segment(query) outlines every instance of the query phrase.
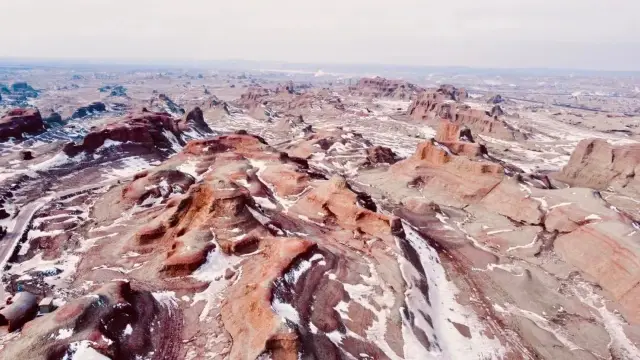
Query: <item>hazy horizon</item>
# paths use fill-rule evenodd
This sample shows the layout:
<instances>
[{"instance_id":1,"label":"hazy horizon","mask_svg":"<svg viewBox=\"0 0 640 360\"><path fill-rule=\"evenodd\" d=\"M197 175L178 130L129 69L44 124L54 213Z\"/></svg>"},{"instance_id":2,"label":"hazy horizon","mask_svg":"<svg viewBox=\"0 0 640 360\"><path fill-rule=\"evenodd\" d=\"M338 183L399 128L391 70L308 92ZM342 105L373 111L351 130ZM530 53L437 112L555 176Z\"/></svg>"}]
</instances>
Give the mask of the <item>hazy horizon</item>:
<instances>
[{"instance_id":1,"label":"hazy horizon","mask_svg":"<svg viewBox=\"0 0 640 360\"><path fill-rule=\"evenodd\" d=\"M114 62L131 61L156 63L169 62L246 61L300 64L358 64L430 67L456 67L502 69L563 69L621 71L640 71L640 24L634 18L640 10L640 2L632 0L593 0L554 2L550 0L526 0L516 3L506 0L488 0L481 3L470 0L460 0L451 4L413 0L399 0L392 3L375 0L325 1L320 3L284 0L257 2L242 0L232 2L185 0L179 3L162 0L139 0L127 2L120 0L60 0L54 1L23 0L0 3L0 23L10 31L0 38L0 58Z\"/></svg>"}]
</instances>

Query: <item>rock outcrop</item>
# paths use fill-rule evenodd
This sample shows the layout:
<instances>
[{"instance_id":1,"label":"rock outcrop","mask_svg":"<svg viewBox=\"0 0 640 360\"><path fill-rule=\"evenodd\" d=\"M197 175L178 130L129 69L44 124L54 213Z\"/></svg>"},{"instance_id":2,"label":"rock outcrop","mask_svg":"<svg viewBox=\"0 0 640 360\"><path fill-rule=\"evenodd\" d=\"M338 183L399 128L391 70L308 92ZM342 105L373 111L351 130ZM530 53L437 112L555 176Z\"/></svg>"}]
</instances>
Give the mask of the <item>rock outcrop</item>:
<instances>
[{"instance_id":1,"label":"rock outcrop","mask_svg":"<svg viewBox=\"0 0 640 360\"><path fill-rule=\"evenodd\" d=\"M101 102L94 102L86 106L82 107L75 110L71 117L73 119L78 119L86 117L86 116L98 114L106 111L107 109L105 104Z\"/></svg>"},{"instance_id":2,"label":"rock outcrop","mask_svg":"<svg viewBox=\"0 0 640 360\"><path fill-rule=\"evenodd\" d=\"M390 148L386 147L378 146L377 146L366 149L368 163L372 165L381 164L393 164L397 162L399 158Z\"/></svg>"},{"instance_id":3,"label":"rock outcrop","mask_svg":"<svg viewBox=\"0 0 640 360\"><path fill-rule=\"evenodd\" d=\"M200 130L203 133L212 133L212 131L209 127L204 118L203 111L198 107L196 107L186 115L185 120L187 124L186 126Z\"/></svg>"},{"instance_id":4,"label":"rock outcrop","mask_svg":"<svg viewBox=\"0 0 640 360\"><path fill-rule=\"evenodd\" d=\"M444 86L435 91L429 91L421 93L412 103L408 111L409 116L415 120L423 120L435 125L441 119L447 119L455 123L469 127L474 132L480 134L507 140L520 140L525 139L525 135L499 118L503 113L502 109L495 107L490 111L472 108L457 101L465 98L465 93L460 90Z\"/></svg>"},{"instance_id":5,"label":"rock outcrop","mask_svg":"<svg viewBox=\"0 0 640 360\"><path fill-rule=\"evenodd\" d=\"M51 111L45 116L43 116L43 121L46 127L50 128L63 126L67 123L62 119L62 117L59 113L52 111Z\"/></svg>"},{"instance_id":6,"label":"rock outcrop","mask_svg":"<svg viewBox=\"0 0 640 360\"><path fill-rule=\"evenodd\" d=\"M88 296L78 298L62 307L53 313L42 316L31 322L23 329L21 335L25 340L14 344L2 350L2 357L7 358L18 358L22 357L34 359L65 358L101 359L105 357L123 359L131 359L144 356L153 348L162 349L162 342L169 344L167 336L153 326L172 326L168 320L168 309L162 309L167 305L157 302L150 292L134 290L127 281L110 282ZM159 334L161 338L154 338L154 331ZM34 306L37 312L37 302Z\"/></svg>"},{"instance_id":7,"label":"rock outcrop","mask_svg":"<svg viewBox=\"0 0 640 360\"><path fill-rule=\"evenodd\" d=\"M170 114L176 117L179 117L185 114L185 110L177 104L170 98L165 94L156 94L153 98L149 100L149 106L152 111L161 112L165 112Z\"/></svg>"},{"instance_id":8,"label":"rock outcrop","mask_svg":"<svg viewBox=\"0 0 640 360\"><path fill-rule=\"evenodd\" d=\"M640 292L640 247L637 242L628 236L631 229L620 222L608 221L598 221L593 223L588 223L565 235L558 237L554 243L554 250L567 261L594 278L606 290L612 295L613 299L621 304L626 317L632 322L636 324L640 323L640 304L636 299Z\"/></svg>"},{"instance_id":9,"label":"rock outcrop","mask_svg":"<svg viewBox=\"0 0 640 360\"><path fill-rule=\"evenodd\" d=\"M640 194L640 179L635 176L640 172L640 144L635 144L614 146L601 139L586 139L580 141L570 158L569 163L558 173L554 174L554 178L574 186L591 188L599 190L604 190L610 187L637 195Z\"/></svg>"},{"instance_id":10,"label":"rock outcrop","mask_svg":"<svg viewBox=\"0 0 640 360\"><path fill-rule=\"evenodd\" d=\"M401 100L409 100L415 96L422 89L411 83L400 80L391 80L379 77L374 78L363 78L354 86L349 87L349 91L354 95L361 96L365 96L377 98L389 98Z\"/></svg>"},{"instance_id":11,"label":"rock outcrop","mask_svg":"<svg viewBox=\"0 0 640 360\"><path fill-rule=\"evenodd\" d=\"M83 151L89 153L95 152L99 148L104 145L107 140L123 143L128 143L138 145L150 149L171 149L173 144L172 140L178 141L182 132L188 129L186 124L182 124L181 121L172 117L166 113L157 113L144 111L130 114L117 122L105 125L103 128L95 130L86 135L81 144L72 143L68 143L63 150L68 156L72 157Z\"/></svg>"},{"instance_id":12,"label":"rock outcrop","mask_svg":"<svg viewBox=\"0 0 640 360\"><path fill-rule=\"evenodd\" d=\"M45 130L40 112L36 109L15 109L10 111L0 119L0 142L8 140L9 138L22 139L24 134L36 134Z\"/></svg>"},{"instance_id":13,"label":"rock outcrop","mask_svg":"<svg viewBox=\"0 0 640 360\"><path fill-rule=\"evenodd\" d=\"M501 182L504 176L504 168L497 164L481 160L472 160L465 156L457 156L445 146L435 141L427 141L419 145L414 155L408 159L394 165L390 168L390 172L410 179L407 183L420 188L428 188L430 192L438 189L464 202L474 202L482 199Z\"/></svg>"}]
</instances>

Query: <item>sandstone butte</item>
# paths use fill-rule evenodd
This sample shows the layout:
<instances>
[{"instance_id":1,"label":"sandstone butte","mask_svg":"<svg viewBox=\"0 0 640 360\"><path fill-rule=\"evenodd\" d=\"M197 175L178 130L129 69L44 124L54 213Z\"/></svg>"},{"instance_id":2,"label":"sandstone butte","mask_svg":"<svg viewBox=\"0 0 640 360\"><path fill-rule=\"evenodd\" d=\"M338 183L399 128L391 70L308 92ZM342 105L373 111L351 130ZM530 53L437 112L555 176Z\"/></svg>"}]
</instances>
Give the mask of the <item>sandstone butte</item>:
<instances>
[{"instance_id":1,"label":"sandstone butte","mask_svg":"<svg viewBox=\"0 0 640 360\"><path fill-rule=\"evenodd\" d=\"M432 125L437 126L440 119L448 119L455 123L469 127L475 133L505 140L522 140L527 137L518 130L514 128L504 121L500 119L501 112L496 109L489 111L473 108L459 101L466 97L466 92L451 86L443 86L435 91L427 91L420 93L416 99L412 102L408 110L408 114L413 120L425 121Z\"/></svg>"},{"instance_id":2,"label":"sandstone butte","mask_svg":"<svg viewBox=\"0 0 640 360\"><path fill-rule=\"evenodd\" d=\"M9 138L22 139L24 134L36 134L45 130L41 115L39 111L35 109L15 109L10 111L1 118L0 119L0 142L8 140Z\"/></svg>"}]
</instances>

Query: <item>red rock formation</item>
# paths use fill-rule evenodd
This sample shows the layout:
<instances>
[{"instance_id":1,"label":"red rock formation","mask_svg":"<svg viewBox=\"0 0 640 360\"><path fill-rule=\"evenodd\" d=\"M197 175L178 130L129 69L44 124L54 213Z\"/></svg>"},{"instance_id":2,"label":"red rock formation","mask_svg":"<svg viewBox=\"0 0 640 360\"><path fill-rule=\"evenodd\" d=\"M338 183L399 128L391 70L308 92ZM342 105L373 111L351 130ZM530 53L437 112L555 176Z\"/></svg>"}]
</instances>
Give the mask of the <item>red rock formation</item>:
<instances>
[{"instance_id":1,"label":"red rock formation","mask_svg":"<svg viewBox=\"0 0 640 360\"><path fill-rule=\"evenodd\" d=\"M251 214L247 207L253 203L248 190L218 179L205 181L192 186L187 194L178 200L167 204L165 215L159 216L136 234L132 249L139 252L160 251L166 253L166 258L163 262L162 270L168 277L190 274L205 262L207 253L215 248L214 238L226 253L244 253L247 246L256 246L257 239L251 235L239 238L229 230L240 227L246 233L253 231L256 236L269 234Z\"/></svg>"},{"instance_id":2,"label":"red rock formation","mask_svg":"<svg viewBox=\"0 0 640 360\"><path fill-rule=\"evenodd\" d=\"M488 153L486 149L483 145L473 143L473 139L467 128L461 131L461 125L444 119L440 121L440 124L435 139L439 143L449 148L450 151L457 155L462 155L471 158L476 158Z\"/></svg>"},{"instance_id":3,"label":"red rock formation","mask_svg":"<svg viewBox=\"0 0 640 360\"><path fill-rule=\"evenodd\" d=\"M125 203L136 204L140 204L151 198L166 198L175 192L180 193L185 193L189 188L195 182L192 176L188 175L176 170L159 170L150 174L146 171L136 175L131 183L128 184L122 191L122 199Z\"/></svg>"},{"instance_id":4,"label":"red rock formation","mask_svg":"<svg viewBox=\"0 0 640 360\"><path fill-rule=\"evenodd\" d=\"M507 140L519 140L525 138L524 134L513 128L503 121L498 118L499 113L496 109L493 117L491 112L471 108L468 106L455 102L459 97L448 90L441 88L436 91L424 92L414 100L409 108L408 113L412 119L419 120L425 120L435 125L441 119L448 119L457 124L468 126L473 132Z\"/></svg>"},{"instance_id":5,"label":"red rock formation","mask_svg":"<svg viewBox=\"0 0 640 360\"><path fill-rule=\"evenodd\" d=\"M265 97L271 94L271 90L261 87L250 87L246 92L241 95L240 99L241 101L250 102L260 102L261 98Z\"/></svg>"},{"instance_id":6,"label":"red rock formation","mask_svg":"<svg viewBox=\"0 0 640 360\"><path fill-rule=\"evenodd\" d=\"M613 146L601 139L587 139L581 141L572 154L568 164L559 173L553 174L556 179L567 183L573 186L587 187L599 190L603 190L610 186L628 191L632 191L637 195L640 191L640 181L635 175L640 172L640 144Z\"/></svg>"},{"instance_id":7,"label":"red rock formation","mask_svg":"<svg viewBox=\"0 0 640 360\"><path fill-rule=\"evenodd\" d=\"M149 292L133 290L129 283L124 281L110 282L88 296L80 297L66 304L53 313L46 314L28 323L22 331L21 336L25 341L15 342L3 349L0 354L3 359L16 358L71 358L73 353L71 344L85 340L98 353L117 359L125 359L145 356L153 347L160 352L176 340L163 336L161 331L154 331L161 335L155 339L153 326L165 326L166 315L162 315L161 307ZM132 332L127 336L121 336L128 325ZM171 332L180 330L166 328Z\"/></svg>"},{"instance_id":8,"label":"red rock formation","mask_svg":"<svg viewBox=\"0 0 640 360\"><path fill-rule=\"evenodd\" d=\"M422 89L408 82L400 80L391 80L379 77L374 78L362 78L356 85L349 88L349 90L352 94L360 96L371 96L375 98L392 98L402 100L409 100Z\"/></svg>"},{"instance_id":9,"label":"red rock formation","mask_svg":"<svg viewBox=\"0 0 640 360\"><path fill-rule=\"evenodd\" d=\"M413 156L392 166L389 171L393 174L408 178L411 186L427 188L431 191L441 190L459 200L475 202L480 200L501 182L504 176L504 168L497 164L482 160L476 161L463 156L457 156L445 146L436 142L428 141L420 144Z\"/></svg>"},{"instance_id":10,"label":"red rock formation","mask_svg":"<svg viewBox=\"0 0 640 360\"><path fill-rule=\"evenodd\" d=\"M372 165L379 164L393 164L397 162L397 156L390 148L379 146L369 148L366 150L368 163Z\"/></svg>"},{"instance_id":11,"label":"red rock formation","mask_svg":"<svg viewBox=\"0 0 640 360\"><path fill-rule=\"evenodd\" d=\"M271 302L274 281L283 275L285 271L296 258L308 251L314 246L313 242L297 238L274 238L265 240L260 248L261 252L243 267L243 274L239 282L231 289L222 305L222 319L227 330L234 340L230 355L230 359L254 359L264 353L269 353L273 359L292 360L298 359L299 342L297 334L286 327L281 319L272 311Z\"/></svg>"},{"instance_id":12,"label":"red rock formation","mask_svg":"<svg viewBox=\"0 0 640 360\"><path fill-rule=\"evenodd\" d=\"M495 212L507 217L512 220L528 224L537 225L542 223L544 217L544 213L540 208L540 203L523 192L515 180L508 178L504 180L482 199L481 203L487 208Z\"/></svg>"},{"instance_id":13,"label":"red rock formation","mask_svg":"<svg viewBox=\"0 0 640 360\"><path fill-rule=\"evenodd\" d=\"M209 127L204 118L203 112L200 107L196 107L189 112L181 122L179 126L182 130L187 130L191 128L197 129L204 133L212 133L212 131Z\"/></svg>"},{"instance_id":14,"label":"red rock formation","mask_svg":"<svg viewBox=\"0 0 640 360\"><path fill-rule=\"evenodd\" d=\"M314 222L328 224L337 224L346 229L353 230L392 241L391 236L395 220L383 215L362 207L358 195L350 189L345 179L338 176L334 176L305 195L292 207L290 211Z\"/></svg>"},{"instance_id":15,"label":"red rock formation","mask_svg":"<svg viewBox=\"0 0 640 360\"><path fill-rule=\"evenodd\" d=\"M636 297L640 292L640 245L627 234L634 229L619 222L602 221L588 224L580 227L572 232L557 238L554 243L554 250L570 263L594 278L606 290L611 293L612 297L622 305L625 317L633 324L640 324L640 304Z\"/></svg>"},{"instance_id":16,"label":"red rock formation","mask_svg":"<svg viewBox=\"0 0 640 360\"><path fill-rule=\"evenodd\" d=\"M157 113L145 111L131 114L126 116L118 122L109 124L100 129L92 131L86 136L81 144L70 143L66 144L63 150L68 156L72 157L83 151L90 153L94 152L108 140L126 143L128 142L150 148L171 148L171 142L163 133L168 132L177 138L188 127L166 113Z\"/></svg>"},{"instance_id":17,"label":"red rock formation","mask_svg":"<svg viewBox=\"0 0 640 360\"><path fill-rule=\"evenodd\" d=\"M36 109L13 109L0 119L0 142L8 140L9 138L22 139L24 134L36 134L45 130L40 112Z\"/></svg>"}]
</instances>

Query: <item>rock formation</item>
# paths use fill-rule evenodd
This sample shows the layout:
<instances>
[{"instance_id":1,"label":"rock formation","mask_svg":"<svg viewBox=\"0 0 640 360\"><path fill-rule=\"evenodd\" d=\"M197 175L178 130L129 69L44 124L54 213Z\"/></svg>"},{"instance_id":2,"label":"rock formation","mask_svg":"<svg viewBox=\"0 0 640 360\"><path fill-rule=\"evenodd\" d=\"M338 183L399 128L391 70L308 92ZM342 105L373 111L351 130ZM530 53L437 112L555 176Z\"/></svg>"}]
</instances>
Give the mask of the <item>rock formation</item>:
<instances>
[{"instance_id":1,"label":"rock formation","mask_svg":"<svg viewBox=\"0 0 640 360\"><path fill-rule=\"evenodd\" d=\"M185 114L185 110L182 108L166 95L164 94L156 94L153 98L149 100L149 106L152 111L161 112L165 112L177 117L181 116Z\"/></svg>"},{"instance_id":2,"label":"rock formation","mask_svg":"<svg viewBox=\"0 0 640 360\"><path fill-rule=\"evenodd\" d=\"M186 115L185 120L188 124L189 127L197 129L204 133L210 133L212 132L204 118L203 111L198 107L196 107Z\"/></svg>"},{"instance_id":3,"label":"rock formation","mask_svg":"<svg viewBox=\"0 0 640 360\"><path fill-rule=\"evenodd\" d=\"M24 134L36 134L44 131L44 124L40 112L35 109L15 109L10 111L0 119L0 142L8 140L9 138L22 139Z\"/></svg>"},{"instance_id":4,"label":"rock formation","mask_svg":"<svg viewBox=\"0 0 640 360\"><path fill-rule=\"evenodd\" d=\"M415 85L405 81L397 80L391 80L379 77L374 78L362 78L355 86L351 86L349 90L352 94L360 96L370 96L376 98L391 98L401 100L409 100L421 90L420 88Z\"/></svg>"},{"instance_id":5,"label":"rock formation","mask_svg":"<svg viewBox=\"0 0 640 360\"><path fill-rule=\"evenodd\" d=\"M133 290L127 281L116 281L107 284L87 296L78 298L62 307L53 313L30 322L23 330L21 336L26 339L3 350L3 356L15 357L26 356L33 359L58 358L70 358L99 359L105 357L123 359L131 359L145 355L153 348L168 352L163 356L176 356L170 347L164 347L170 343L158 326L166 326L167 330L174 325L169 314L170 309L166 309L167 304L159 303L150 292ZM159 338L154 337L154 332L158 332ZM179 327L170 330L179 332Z\"/></svg>"},{"instance_id":6,"label":"rock formation","mask_svg":"<svg viewBox=\"0 0 640 360\"><path fill-rule=\"evenodd\" d=\"M568 163L560 172L555 174L554 177L573 186L587 187L599 190L604 190L611 187L638 195L640 194L640 180L635 176L640 170L640 146L636 144L614 146L601 139L586 139L579 142Z\"/></svg>"},{"instance_id":7,"label":"rock formation","mask_svg":"<svg viewBox=\"0 0 640 360\"><path fill-rule=\"evenodd\" d=\"M498 118L503 115L502 109L498 107L494 107L491 111L486 111L475 108L456 102L466 97L465 93L457 89L452 89L444 86L435 91L429 91L421 93L412 103L408 111L408 115L415 120L426 120L428 123L436 125L439 119L447 119L459 124L469 127L473 132L484 135L506 140L520 140L525 139L525 135Z\"/></svg>"},{"instance_id":8,"label":"rock formation","mask_svg":"<svg viewBox=\"0 0 640 360\"><path fill-rule=\"evenodd\" d=\"M64 147L64 151L68 156L72 157L83 151L92 153L105 144L107 140L123 143L127 143L149 149L171 149L175 142L180 142L181 134L185 131L190 129L189 120L183 121L172 117L166 113L160 113L150 112L143 108L143 112L133 113L129 114L117 122L111 123L106 125L100 129L97 129L88 134L80 144L70 143ZM190 120L197 126L194 130L201 128L210 132L206 124L198 123L194 120Z\"/></svg>"},{"instance_id":9,"label":"rock formation","mask_svg":"<svg viewBox=\"0 0 640 360\"><path fill-rule=\"evenodd\" d=\"M86 106L78 108L71 116L72 119L78 119L83 118L87 116L96 114L107 111L105 103L99 102L94 102Z\"/></svg>"}]
</instances>

